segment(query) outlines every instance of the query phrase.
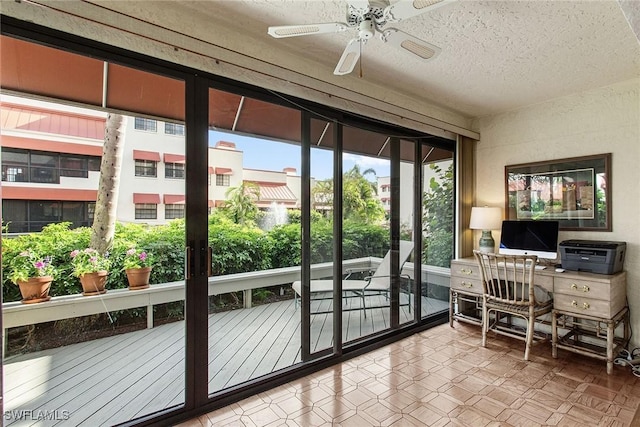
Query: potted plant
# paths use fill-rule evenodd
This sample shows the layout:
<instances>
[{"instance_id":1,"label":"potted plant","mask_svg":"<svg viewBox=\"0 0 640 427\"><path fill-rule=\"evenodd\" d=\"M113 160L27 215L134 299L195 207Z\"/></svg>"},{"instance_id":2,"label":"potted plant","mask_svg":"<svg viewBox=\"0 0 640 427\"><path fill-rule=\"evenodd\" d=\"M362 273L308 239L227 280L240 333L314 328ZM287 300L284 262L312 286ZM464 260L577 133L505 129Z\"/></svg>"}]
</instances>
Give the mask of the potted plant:
<instances>
[{"instance_id":1,"label":"potted plant","mask_svg":"<svg viewBox=\"0 0 640 427\"><path fill-rule=\"evenodd\" d=\"M146 251L134 248L130 248L125 254L123 262L123 269L126 272L129 284L129 289L134 290L148 288L150 275L152 269L153 259Z\"/></svg>"},{"instance_id":2,"label":"potted plant","mask_svg":"<svg viewBox=\"0 0 640 427\"><path fill-rule=\"evenodd\" d=\"M110 266L110 261L107 257L102 255L97 250L90 248L82 250L73 250L70 255L72 259L73 270L73 274L80 279L81 284L83 288L83 295L93 295L102 294L106 292L105 286L108 274L108 270Z\"/></svg>"},{"instance_id":3,"label":"potted plant","mask_svg":"<svg viewBox=\"0 0 640 427\"><path fill-rule=\"evenodd\" d=\"M26 304L31 303L36 303L50 300L49 292L51 284L54 278L55 270L50 257L44 257L31 250L27 250L20 253L10 261L10 280L19 286L23 298L21 302Z\"/></svg>"}]
</instances>

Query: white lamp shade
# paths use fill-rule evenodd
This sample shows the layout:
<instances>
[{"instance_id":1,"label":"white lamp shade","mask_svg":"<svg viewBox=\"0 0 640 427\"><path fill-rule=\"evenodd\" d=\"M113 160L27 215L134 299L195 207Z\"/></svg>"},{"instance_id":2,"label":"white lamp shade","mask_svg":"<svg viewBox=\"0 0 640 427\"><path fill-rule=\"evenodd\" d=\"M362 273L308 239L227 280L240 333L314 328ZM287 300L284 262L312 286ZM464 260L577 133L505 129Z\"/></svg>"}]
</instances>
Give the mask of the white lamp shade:
<instances>
[{"instance_id":1,"label":"white lamp shade","mask_svg":"<svg viewBox=\"0 0 640 427\"><path fill-rule=\"evenodd\" d=\"M502 224L502 209L498 207L472 207L469 229L484 230L493 230L500 229Z\"/></svg>"}]
</instances>

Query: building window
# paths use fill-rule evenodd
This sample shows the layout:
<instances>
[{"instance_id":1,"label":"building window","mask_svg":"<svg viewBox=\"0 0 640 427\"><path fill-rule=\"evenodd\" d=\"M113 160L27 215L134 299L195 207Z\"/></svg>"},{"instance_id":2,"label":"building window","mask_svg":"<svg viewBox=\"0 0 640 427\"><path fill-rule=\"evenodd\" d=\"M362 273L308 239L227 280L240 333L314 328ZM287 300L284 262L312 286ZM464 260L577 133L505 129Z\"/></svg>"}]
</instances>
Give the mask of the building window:
<instances>
[{"instance_id":1,"label":"building window","mask_svg":"<svg viewBox=\"0 0 640 427\"><path fill-rule=\"evenodd\" d=\"M216 186L230 186L230 176L228 175L216 175Z\"/></svg>"},{"instance_id":2,"label":"building window","mask_svg":"<svg viewBox=\"0 0 640 427\"><path fill-rule=\"evenodd\" d=\"M165 178L169 178L184 179L185 175L185 164L181 163L165 163Z\"/></svg>"},{"instance_id":3,"label":"building window","mask_svg":"<svg viewBox=\"0 0 640 427\"><path fill-rule=\"evenodd\" d=\"M165 134L172 135L180 136L184 136L185 134L184 125L178 124L169 123L165 123Z\"/></svg>"},{"instance_id":4,"label":"building window","mask_svg":"<svg viewBox=\"0 0 640 427\"><path fill-rule=\"evenodd\" d=\"M95 209L95 202L77 201L26 200L10 200L6 199L2 201L3 221L9 233L40 232L47 225L54 223L65 222L70 222L72 228L79 227L86 227L91 225L93 212Z\"/></svg>"},{"instance_id":5,"label":"building window","mask_svg":"<svg viewBox=\"0 0 640 427\"><path fill-rule=\"evenodd\" d=\"M169 204L165 205L165 219L171 219L184 218L185 216L185 205L183 204Z\"/></svg>"},{"instance_id":6,"label":"building window","mask_svg":"<svg viewBox=\"0 0 640 427\"><path fill-rule=\"evenodd\" d=\"M135 120L134 129L139 130L151 132L156 132L157 130L157 124L156 120L146 119L147 118L136 117Z\"/></svg>"},{"instance_id":7,"label":"building window","mask_svg":"<svg viewBox=\"0 0 640 427\"><path fill-rule=\"evenodd\" d=\"M135 160L135 176L146 177L157 177L157 162L148 160Z\"/></svg>"},{"instance_id":8,"label":"building window","mask_svg":"<svg viewBox=\"0 0 640 427\"><path fill-rule=\"evenodd\" d=\"M61 155L60 158L60 176L75 177L84 178L88 178L88 160L79 156Z\"/></svg>"},{"instance_id":9,"label":"building window","mask_svg":"<svg viewBox=\"0 0 640 427\"><path fill-rule=\"evenodd\" d=\"M101 157L86 156L15 149L2 149L2 180L9 182L31 182L60 184L60 176L82 178L88 178L88 171L100 171Z\"/></svg>"},{"instance_id":10,"label":"building window","mask_svg":"<svg viewBox=\"0 0 640 427\"><path fill-rule=\"evenodd\" d=\"M157 204L142 203L140 204L135 204L135 219L157 219Z\"/></svg>"}]
</instances>

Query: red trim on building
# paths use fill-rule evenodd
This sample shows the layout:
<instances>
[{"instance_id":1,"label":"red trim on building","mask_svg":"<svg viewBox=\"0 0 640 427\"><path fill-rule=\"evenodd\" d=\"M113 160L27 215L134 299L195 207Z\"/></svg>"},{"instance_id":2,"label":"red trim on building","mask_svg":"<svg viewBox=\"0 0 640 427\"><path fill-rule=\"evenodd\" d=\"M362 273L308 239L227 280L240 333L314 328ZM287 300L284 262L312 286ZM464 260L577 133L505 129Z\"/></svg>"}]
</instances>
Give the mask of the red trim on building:
<instances>
[{"instance_id":1,"label":"red trim on building","mask_svg":"<svg viewBox=\"0 0 640 427\"><path fill-rule=\"evenodd\" d=\"M58 188L43 188L25 187L9 186L3 183L2 190L2 199L30 200L49 200L72 201L96 201L97 197L97 190L62 189Z\"/></svg>"},{"instance_id":2,"label":"red trim on building","mask_svg":"<svg viewBox=\"0 0 640 427\"><path fill-rule=\"evenodd\" d=\"M164 162L167 163L185 163L185 155L176 154L164 153L163 158Z\"/></svg>"},{"instance_id":3,"label":"red trim on building","mask_svg":"<svg viewBox=\"0 0 640 427\"><path fill-rule=\"evenodd\" d=\"M163 199L165 204L184 204L185 202L185 195L180 195L164 194Z\"/></svg>"},{"instance_id":4,"label":"red trim on building","mask_svg":"<svg viewBox=\"0 0 640 427\"><path fill-rule=\"evenodd\" d=\"M157 152L138 150L133 150L133 159L136 160L145 160L159 162L161 161L160 154Z\"/></svg>"},{"instance_id":5,"label":"red trim on building","mask_svg":"<svg viewBox=\"0 0 640 427\"><path fill-rule=\"evenodd\" d=\"M160 204L160 195L158 194L144 193L133 193L133 200L134 204Z\"/></svg>"},{"instance_id":6,"label":"red trim on building","mask_svg":"<svg viewBox=\"0 0 640 427\"><path fill-rule=\"evenodd\" d=\"M21 131L30 131L92 139L101 141L104 140L105 122L106 118L92 116L70 112L52 110L39 107L15 104L4 102L0 111L0 118L2 129L9 129Z\"/></svg>"},{"instance_id":7,"label":"red trim on building","mask_svg":"<svg viewBox=\"0 0 640 427\"><path fill-rule=\"evenodd\" d=\"M215 206L215 204L214 200L210 200L209 198L208 203L208 207L210 207L210 208Z\"/></svg>"},{"instance_id":8,"label":"red trim on building","mask_svg":"<svg viewBox=\"0 0 640 427\"><path fill-rule=\"evenodd\" d=\"M208 172L210 175L215 174L215 170L214 168L210 166L209 168L208 166Z\"/></svg>"},{"instance_id":9,"label":"red trim on building","mask_svg":"<svg viewBox=\"0 0 640 427\"><path fill-rule=\"evenodd\" d=\"M228 175L232 174L232 169L228 168L215 167L215 174L218 175Z\"/></svg>"},{"instance_id":10,"label":"red trim on building","mask_svg":"<svg viewBox=\"0 0 640 427\"><path fill-rule=\"evenodd\" d=\"M215 146L215 148L223 147L235 149L236 148L236 144L232 142L226 141L218 141Z\"/></svg>"},{"instance_id":11,"label":"red trim on building","mask_svg":"<svg viewBox=\"0 0 640 427\"><path fill-rule=\"evenodd\" d=\"M44 151L51 152L82 155L96 156L101 157L102 155L103 149L102 145L96 146L84 144L79 144L63 142L36 139L32 138L25 138L13 136L2 135L1 142L3 147L30 150Z\"/></svg>"}]
</instances>

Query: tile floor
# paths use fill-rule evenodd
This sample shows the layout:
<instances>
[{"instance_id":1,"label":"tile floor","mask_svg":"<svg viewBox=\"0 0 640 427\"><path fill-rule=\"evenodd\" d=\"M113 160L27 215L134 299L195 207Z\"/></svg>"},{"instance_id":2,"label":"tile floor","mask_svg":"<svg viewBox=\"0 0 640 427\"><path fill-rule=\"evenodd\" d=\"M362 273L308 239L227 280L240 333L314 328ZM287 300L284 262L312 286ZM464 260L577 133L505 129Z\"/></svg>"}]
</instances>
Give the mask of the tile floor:
<instances>
[{"instance_id":1,"label":"tile floor","mask_svg":"<svg viewBox=\"0 0 640 427\"><path fill-rule=\"evenodd\" d=\"M523 360L524 342L490 334L486 348L481 348L481 330L475 326L457 323L454 328L442 325L367 354L181 424L181 427L208 426L449 426L635 426L634 415L640 404L640 378L633 376L629 367L615 366L613 375L607 375L605 362L559 350L559 359L552 359L550 342L535 346L529 362Z\"/></svg>"}]
</instances>

